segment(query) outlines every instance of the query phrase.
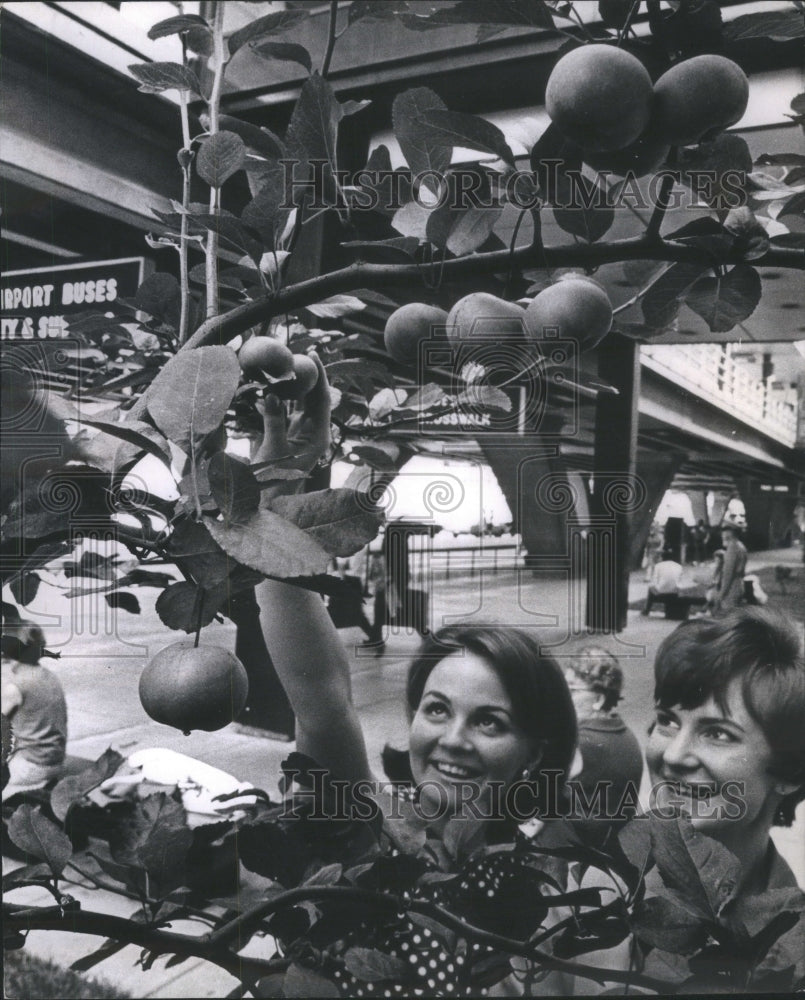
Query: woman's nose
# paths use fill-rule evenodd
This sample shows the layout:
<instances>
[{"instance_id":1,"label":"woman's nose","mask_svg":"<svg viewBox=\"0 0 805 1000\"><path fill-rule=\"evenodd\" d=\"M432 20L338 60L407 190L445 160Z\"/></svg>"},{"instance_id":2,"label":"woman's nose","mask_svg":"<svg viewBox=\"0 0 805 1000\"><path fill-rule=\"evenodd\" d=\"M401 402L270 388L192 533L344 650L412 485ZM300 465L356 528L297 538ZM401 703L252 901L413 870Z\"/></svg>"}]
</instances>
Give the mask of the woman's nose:
<instances>
[{"instance_id":1,"label":"woman's nose","mask_svg":"<svg viewBox=\"0 0 805 1000\"><path fill-rule=\"evenodd\" d=\"M698 762L692 742L691 735L684 727L678 731L665 745L663 749L663 762L671 768L688 769L697 766Z\"/></svg>"},{"instance_id":2,"label":"woman's nose","mask_svg":"<svg viewBox=\"0 0 805 1000\"><path fill-rule=\"evenodd\" d=\"M468 735L466 723L463 719L455 716L445 728L441 735L440 740L443 746L454 748L466 748L471 745Z\"/></svg>"}]
</instances>

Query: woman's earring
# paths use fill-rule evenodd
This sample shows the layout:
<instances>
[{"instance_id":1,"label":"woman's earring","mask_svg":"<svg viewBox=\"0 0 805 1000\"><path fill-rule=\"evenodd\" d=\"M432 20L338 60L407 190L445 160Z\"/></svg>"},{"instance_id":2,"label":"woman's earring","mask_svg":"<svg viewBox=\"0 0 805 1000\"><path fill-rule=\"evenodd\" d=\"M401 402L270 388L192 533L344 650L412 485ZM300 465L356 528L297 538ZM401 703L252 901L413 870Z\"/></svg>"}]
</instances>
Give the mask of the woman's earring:
<instances>
[{"instance_id":1,"label":"woman's earring","mask_svg":"<svg viewBox=\"0 0 805 1000\"><path fill-rule=\"evenodd\" d=\"M531 769L528 767L524 767L522 774L522 780L527 781L531 774Z\"/></svg>"}]
</instances>

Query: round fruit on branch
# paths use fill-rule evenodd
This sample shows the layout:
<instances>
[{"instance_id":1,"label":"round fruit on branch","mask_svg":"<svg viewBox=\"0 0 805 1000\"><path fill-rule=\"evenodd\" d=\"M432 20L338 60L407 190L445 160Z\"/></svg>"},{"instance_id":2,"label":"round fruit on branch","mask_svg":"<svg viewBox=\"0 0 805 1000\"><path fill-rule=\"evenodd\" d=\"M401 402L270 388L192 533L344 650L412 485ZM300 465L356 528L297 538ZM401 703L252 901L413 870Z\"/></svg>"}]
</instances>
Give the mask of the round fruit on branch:
<instances>
[{"instance_id":1,"label":"round fruit on branch","mask_svg":"<svg viewBox=\"0 0 805 1000\"><path fill-rule=\"evenodd\" d=\"M242 371L251 378L285 381L293 377L294 355L285 345L269 336L253 336L243 344L238 354L238 358Z\"/></svg>"},{"instance_id":2,"label":"round fruit on branch","mask_svg":"<svg viewBox=\"0 0 805 1000\"><path fill-rule=\"evenodd\" d=\"M542 291L533 299L526 309L525 316L529 338L538 342L543 340L551 333L556 332L561 339L576 340L580 351L592 350L604 338L611 328L613 319L612 305L605 290L595 280L579 275L568 275Z\"/></svg>"},{"instance_id":3,"label":"round fruit on branch","mask_svg":"<svg viewBox=\"0 0 805 1000\"><path fill-rule=\"evenodd\" d=\"M209 645L195 646L193 638L173 643L159 651L142 671L139 684L139 696L146 713L157 722L174 727L187 734L192 730L214 731L220 729L237 718L245 706L248 694L248 677L242 664L230 651L222 647Z\"/></svg>"},{"instance_id":4,"label":"round fruit on branch","mask_svg":"<svg viewBox=\"0 0 805 1000\"><path fill-rule=\"evenodd\" d=\"M671 145L653 120L647 128L635 142L619 150L604 152L586 151L582 154L585 163L600 172L609 172L618 176L625 177L630 175L639 178L655 173L667 159Z\"/></svg>"},{"instance_id":5,"label":"round fruit on branch","mask_svg":"<svg viewBox=\"0 0 805 1000\"><path fill-rule=\"evenodd\" d=\"M659 78L654 87L655 100L654 121L659 132L671 145L690 145L715 138L718 133L735 124L743 117L748 103L749 87L747 78L740 66L727 58L712 53L693 57L675 65Z\"/></svg>"},{"instance_id":6,"label":"round fruit on branch","mask_svg":"<svg viewBox=\"0 0 805 1000\"><path fill-rule=\"evenodd\" d=\"M448 321L448 314L440 308L420 302L413 302L401 306L390 315L384 328L384 341L386 350L393 360L401 364L415 364L419 356L419 344L434 338L436 328L444 328Z\"/></svg>"},{"instance_id":7,"label":"round fruit on branch","mask_svg":"<svg viewBox=\"0 0 805 1000\"><path fill-rule=\"evenodd\" d=\"M280 398L287 400L301 400L315 387L319 379L319 370L315 362L310 356L303 354L293 354L291 377L275 383L270 386L270 391Z\"/></svg>"},{"instance_id":8,"label":"round fruit on branch","mask_svg":"<svg viewBox=\"0 0 805 1000\"><path fill-rule=\"evenodd\" d=\"M474 292L457 301L449 312L446 322L448 339L454 347L460 346L463 342L477 340L509 341L525 339L525 312L521 306L485 292Z\"/></svg>"},{"instance_id":9,"label":"round fruit on branch","mask_svg":"<svg viewBox=\"0 0 805 1000\"><path fill-rule=\"evenodd\" d=\"M545 91L545 107L550 119L567 138L586 150L609 151L621 149L636 141L649 124L653 99L652 83L648 72L636 57L625 51L606 44L587 44L571 51L561 58L550 75Z\"/></svg>"}]
</instances>

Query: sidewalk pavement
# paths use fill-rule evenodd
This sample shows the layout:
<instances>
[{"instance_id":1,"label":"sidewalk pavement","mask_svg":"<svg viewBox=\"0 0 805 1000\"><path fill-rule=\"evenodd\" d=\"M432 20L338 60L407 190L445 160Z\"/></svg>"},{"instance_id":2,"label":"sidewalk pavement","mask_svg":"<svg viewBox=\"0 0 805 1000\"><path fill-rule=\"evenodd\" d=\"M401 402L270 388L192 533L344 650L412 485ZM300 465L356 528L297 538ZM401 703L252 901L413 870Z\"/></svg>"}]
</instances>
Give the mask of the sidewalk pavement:
<instances>
[{"instance_id":1,"label":"sidewalk pavement","mask_svg":"<svg viewBox=\"0 0 805 1000\"><path fill-rule=\"evenodd\" d=\"M205 761L275 795L281 762L294 745L244 733L235 724L215 733L193 732L189 737L149 720L141 707L137 690L140 671L152 654L176 638L160 623L153 608L157 592L137 588L142 611L139 616L113 612L98 595L71 601L44 586L28 613L46 629L49 647L63 652L56 668L66 690L70 724L69 754L95 759L110 745L125 756L144 747L167 747ZM431 592L431 627L458 621L496 622L537 629L557 656L565 655L581 642L591 641L584 624L584 586L555 573L508 572L424 583ZM359 646L364 635L356 628L340 632L351 658L354 697L366 735L371 765L381 776L380 753L385 743L405 747L407 731L404 707L405 669L420 640L411 630L393 631L381 658ZM167 958L158 959L148 972L136 967L140 949L130 946L96 966L91 974L116 984L136 997L223 997L237 984L232 976L206 963L193 959L166 969ZM619 657L625 676L625 698L619 710L643 744L653 699L652 663L658 644L677 624L629 610L627 628L618 635L593 638ZM32 952L65 966L98 947L102 940L63 932L32 932L26 945ZM776 843L805 883L805 809L800 808L795 827L775 833ZM85 908L129 916L137 907L116 895L80 887L69 888ZM750 554L748 573L773 565L790 565L803 574L800 548ZM234 628L229 624L212 626L207 632L209 640L234 647ZM629 596L632 606L644 598L648 588L641 571L631 574ZM24 902L26 890L14 894L15 901Z\"/></svg>"}]
</instances>

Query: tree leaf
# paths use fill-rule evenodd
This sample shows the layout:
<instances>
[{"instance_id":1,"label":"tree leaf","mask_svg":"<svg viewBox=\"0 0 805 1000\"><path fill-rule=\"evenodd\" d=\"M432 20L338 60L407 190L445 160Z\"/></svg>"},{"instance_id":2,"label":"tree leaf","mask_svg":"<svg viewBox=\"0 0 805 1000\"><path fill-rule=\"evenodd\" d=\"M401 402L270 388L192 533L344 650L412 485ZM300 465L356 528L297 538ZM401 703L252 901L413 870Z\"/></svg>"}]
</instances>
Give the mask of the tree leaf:
<instances>
[{"instance_id":1,"label":"tree leaf","mask_svg":"<svg viewBox=\"0 0 805 1000\"><path fill-rule=\"evenodd\" d=\"M681 181L691 187L697 197L712 207L728 210L744 201L747 176L752 172L752 157L745 139L732 133L723 133L711 142L701 144L693 148L678 150L678 163ZM701 182L704 177L707 183Z\"/></svg>"},{"instance_id":2,"label":"tree leaf","mask_svg":"<svg viewBox=\"0 0 805 1000\"><path fill-rule=\"evenodd\" d=\"M708 933L708 923L700 916L695 916L666 896L657 896L644 899L636 904L632 916L634 932L642 942L678 954L690 955L706 944Z\"/></svg>"},{"instance_id":3,"label":"tree leaf","mask_svg":"<svg viewBox=\"0 0 805 1000\"><path fill-rule=\"evenodd\" d=\"M172 441L186 451L194 447L207 435L219 427L236 392L241 372L236 354L231 348L223 346L209 346L178 354L165 365L146 393L146 404L150 414L161 431Z\"/></svg>"},{"instance_id":4,"label":"tree leaf","mask_svg":"<svg viewBox=\"0 0 805 1000\"><path fill-rule=\"evenodd\" d=\"M341 993L335 983L321 975L293 962L286 972L283 984L284 997L293 998L341 998Z\"/></svg>"},{"instance_id":5,"label":"tree leaf","mask_svg":"<svg viewBox=\"0 0 805 1000\"><path fill-rule=\"evenodd\" d=\"M303 66L310 74L312 71L312 61L309 51L300 44L288 42L279 42L269 41L253 47L258 54L266 58L295 62Z\"/></svg>"},{"instance_id":6,"label":"tree leaf","mask_svg":"<svg viewBox=\"0 0 805 1000\"><path fill-rule=\"evenodd\" d=\"M457 256L462 256L473 252L483 245L489 237L503 210L503 206L469 206L465 208L459 207L448 197L442 204L431 212L427 221L426 232L427 239L441 249L447 249Z\"/></svg>"},{"instance_id":7,"label":"tree leaf","mask_svg":"<svg viewBox=\"0 0 805 1000\"><path fill-rule=\"evenodd\" d=\"M271 504L272 509L281 516L301 528L312 537L332 556L351 556L376 536L383 519L383 513L370 502L365 495L349 489L337 488L302 494L275 497Z\"/></svg>"},{"instance_id":8,"label":"tree leaf","mask_svg":"<svg viewBox=\"0 0 805 1000\"><path fill-rule=\"evenodd\" d=\"M560 228L567 232L579 237L592 244L606 234L613 224L615 215L613 207L595 202L589 206L569 207L554 205L553 210L555 219Z\"/></svg>"},{"instance_id":9,"label":"tree leaf","mask_svg":"<svg viewBox=\"0 0 805 1000\"><path fill-rule=\"evenodd\" d=\"M124 759L121 754L109 747L94 763L78 774L66 776L59 781L51 792L50 805L54 814L60 821L64 822L72 805L84 798L87 793L117 772Z\"/></svg>"},{"instance_id":10,"label":"tree leaf","mask_svg":"<svg viewBox=\"0 0 805 1000\"><path fill-rule=\"evenodd\" d=\"M228 37L228 43L229 51L232 56L245 44L254 42L270 35L282 33L298 25L309 17L309 13L303 10L295 9L268 14L249 23Z\"/></svg>"},{"instance_id":11,"label":"tree leaf","mask_svg":"<svg viewBox=\"0 0 805 1000\"><path fill-rule=\"evenodd\" d=\"M309 168L311 161L324 161L332 172L336 171L338 126L343 116L343 111L329 82L315 71L305 81L293 111L286 135L286 141L290 155ZM316 192L324 197L327 191Z\"/></svg>"},{"instance_id":12,"label":"tree leaf","mask_svg":"<svg viewBox=\"0 0 805 1000\"><path fill-rule=\"evenodd\" d=\"M35 599L38 592L41 581L41 577L35 572L24 572L14 578L10 584L10 588L15 601L21 606L25 606L31 603Z\"/></svg>"},{"instance_id":13,"label":"tree leaf","mask_svg":"<svg viewBox=\"0 0 805 1000\"><path fill-rule=\"evenodd\" d=\"M156 272L145 279L136 292L134 300L134 305L137 310L141 310L147 313L157 320L165 323L175 329L178 328L181 299L181 293L177 279L172 275L162 272Z\"/></svg>"},{"instance_id":14,"label":"tree leaf","mask_svg":"<svg viewBox=\"0 0 805 1000\"><path fill-rule=\"evenodd\" d=\"M355 296L344 294L337 294L317 303L305 307L307 311L320 318L339 318L365 309L367 305Z\"/></svg>"},{"instance_id":15,"label":"tree leaf","mask_svg":"<svg viewBox=\"0 0 805 1000\"><path fill-rule=\"evenodd\" d=\"M490 153L515 168L514 155L500 128L479 116L434 107L423 111L418 120L422 137L451 148L456 146Z\"/></svg>"},{"instance_id":16,"label":"tree leaf","mask_svg":"<svg viewBox=\"0 0 805 1000\"><path fill-rule=\"evenodd\" d=\"M694 220L668 235L667 239L693 246L704 248L716 256L723 254L731 250L735 242L734 235L715 219L710 217L705 217ZM629 262L632 266L636 264L643 264L647 262ZM652 262L654 268L658 262Z\"/></svg>"},{"instance_id":17,"label":"tree leaf","mask_svg":"<svg viewBox=\"0 0 805 1000\"><path fill-rule=\"evenodd\" d=\"M131 614L140 614L141 610L139 602L136 596L128 592L122 591L116 591L105 595L105 601L110 607L115 609L120 608Z\"/></svg>"},{"instance_id":18,"label":"tree leaf","mask_svg":"<svg viewBox=\"0 0 805 1000\"><path fill-rule=\"evenodd\" d=\"M23 804L15 810L7 824L8 836L15 845L27 854L40 859L46 863L55 878L59 877L73 853L72 845L66 834L42 813L41 808Z\"/></svg>"},{"instance_id":19,"label":"tree leaf","mask_svg":"<svg viewBox=\"0 0 805 1000\"><path fill-rule=\"evenodd\" d=\"M748 206L742 206L729 212L724 222L724 227L736 237L736 243L746 260L751 260L763 256L770 246L769 236L752 211Z\"/></svg>"},{"instance_id":20,"label":"tree leaf","mask_svg":"<svg viewBox=\"0 0 805 1000\"><path fill-rule=\"evenodd\" d=\"M388 980L398 983L406 979L408 968L406 963L398 958L375 949L356 947L351 947L344 956L344 963L348 971L356 978L365 982L376 982Z\"/></svg>"},{"instance_id":21,"label":"tree leaf","mask_svg":"<svg viewBox=\"0 0 805 1000\"><path fill-rule=\"evenodd\" d=\"M781 208L778 216L778 220L785 223L788 229L800 232L805 231L805 190L795 195L786 201Z\"/></svg>"},{"instance_id":22,"label":"tree leaf","mask_svg":"<svg viewBox=\"0 0 805 1000\"><path fill-rule=\"evenodd\" d=\"M381 262L400 263L410 263L416 260L416 252L420 243L419 239L407 236L401 236L385 240L373 241L363 241L359 240L342 242L341 247L358 250L358 258L364 260L376 260Z\"/></svg>"},{"instance_id":23,"label":"tree leaf","mask_svg":"<svg viewBox=\"0 0 805 1000\"><path fill-rule=\"evenodd\" d=\"M239 523L247 519L258 509L260 501L260 487L248 463L221 452L212 456L207 467L207 473L212 494L227 522Z\"/></svg>"},{"instance_id":24,"label":"tree leaf","mask_svg":"<svg viewBox=\"0 0 805 1000\"><path fill-rule=\"evenodd\" d=\"M148 37L153 40L179 33L192 29L204 29L211 33L210 25L202 16L189 14L174 16L163 20L152 26L148 32Z\"/></svg>"},{"instance_id":25,"label":"tree leaf","mask_svg":"<svg viewBox=\"0 0 805 1000\"><path fill-rule=\"evenodd\" d=\"M201 586L211 589L227 580L231 570L231 561L223 550L211 536L204 524L185 518L177 523L168 544L168 553L180 567L186 569Z\"/></svg>"},{"instance_id":26,"label":"tree leaf","mask_svg":"<svg viewBox=\"0 0 805 1000\"><path fill-rule=\"evenodd\" d=\"M246 155L246 147L241 137L233 132L221 131L204 139L199 147L195 163L198 175L211 187L220 188L230 177L244 166Z\"/></svg>"},{"instance_id":27,"label":"tree leaf","mask_svg":"<svg viewBox=\"0 0 805 1000\"><path fill-rule=\"evenodd\" d=\"M762 295L762 283L758 272L750 265L738 264L724 276L717 278L701 278L685 295L685 303L705 320L712 332L727 332L746 319L752 314L759 303Z\"/></svg>"},{"instance_id":28,"label":"tree leaf","mask_svg":"<svg viewBox=\"0 0 805 1000\"><path fill-rule=\"evenodd\" d=\"M242 222L259 233L264 245L273 249L277 244L287 222L291 209L286 199L286 185L285 176L278 164L267 169L261 174L259 189L241 213Z\"/></svg>"},{"instance_id":29,"label":"tree leaf","mask_svg":"<svg viewBox=\"0 0 805 1000\"><path fill-rule=\"evenodd\" d=\"M511 412L512 406L511 398L501 389L491 385L477 384L465 390L456 397L456 402L463 407L471 406L473 409L498 410L505 412Z\"/></svg>"},{"instance_id":30,"label":"tree leaf","mask_svg":"<svg viewBox=\"0 0 805 1000\"><path fill-rule=\"evenodd\" d=\"M126 865L143 865L142 851L147 849L148 842L155 829L178 830L187 829L185 810L181 803L166 793L160 792L137 800L126 816L125 821L118 824L110 838L111 855L116 863Z\"/></svg>"},{"instance_id":31,"label":"tree leaf","mask_svg":"<svg viewBox=\"0 0 805 1000\"><path fill-rule=\"evenodd\" d=\"M227 553L240 563L269 576L281 578L312 575L325 572L332 557L315 539L274 512L262 509L257 511L249 520L241 524L231 525L205 518L205 524L211 535Z\"/></svg>"},{"instance_id":32,"label":"tree leaf","mask_svg":"<svg viewBox=\"0 0 805 1000\"><path fill-rule=\"evenodd\" d=\"M676 890L684 898L686 906L706 920L715 921L723 908L734 895L740 879L740 865L735 856L718 842L695 831L688 816L665 819L650 813L649 818L652 852L663 881L668 887Z\"/></svg>"},{"instance_id":33,"label":"tree leaf","mask_svg":"<svg viewBox=\"0 0 805 1000\"><path fill-rule=\"evenodd\" d=\"M393 103L392 114L394 132L406 161L415 176L430 171L440 175L444 173L450 163L452 155L452 144L441 139L436 139L426 132L420 120L426 112L434 110L447 111L446 106L439 96L427 88L422 87L406 91L396 97Z\"/></svg>"},{"instance_id":34,"label":"tree leaf","mask_svg":"<svg viewBox=\"0 0 805 1000\"><path fill-rule=\"evenodd\" d=\"M172 89L194 92L201 95L200 85L197 77L193 70L181 64L172 62L153 62L129 65L128 69L141 83L148 92L157 93Z\"/></svg>"},{"instance_id":35,"label":"tree leaf","mask_svg":"<svg viewBox=\"0 0 805 1000\"><path fill-rule=\"evenodd\" d=\"M647 325L652 328L660 329L670 324L676 317L688 291L706 271L706 265L691 263L678 263L673 265L661 276L644 297L641 304L643 316Z\"/></svg>"},{"instance_id":36,"label":"tree leaf","mask_svg":"<svg viewBox=\"0 0 805 1000\"><path fill-rule=\"evenodd\" d=\"M165 440L158 434L155 438L156 433L151 426L141 421L131 420L125 423L77 418L78 422L102 431L106 434L124 441L133 446L140 451L144 451L155 456L169 468L171 460L169 452L159 443ZM115 460L115 465L120 465L119 461Z\"/></svg>"},{"instance_id":37,"label":"tree leaf","mask_svg":"<svg viewBox=\"0 0 805 1000\"><path fill-rule=\"evenodd\" d=\"M276 134L266 127L259 127L232 116L222 115L218 118L220 128L237 134L249 148L272 161L277 161L286 157L287 151L285 144Z\"/></svg>"},{"instance_id":38,"label":"tree leaf","mask_svg":"<svg viewBox=\"0 0 805 1000\"><path fill-rule=\"evenodd\" d=\"M172 584L165 589L156 601L155 609L160 619L166 627L175 630L182 630L191 635L200 627L206 627L214 620L227 593L227 587L225 583L213 588L205 589L186 580ZM202 604L197 604L199 593L203 595Z\"/></svg>"},{"instance_id":39,"label":"tree leaf","mask_svg":"<svg viewBox=\"0 0 805 1000\"><path fill-rule=\"evenodd\" d=\"M792 39L805 37L805 19L799 10L784 10L777 12L761 12L740 16L725 24L724 31L725 40L733 41L760 38L767 38L777 41L786 41Z\"/></svg>"},{"instance_id":40,"label":"tree leaf","mask_svg":"<svg viewBox=\"0 0 805 1000\"><path fill-rule=\"evenodd\" d=\"M2 890L4 894L12 889L28 885L40 885L51 880L51 871L47 863L40 863L25 865L2 876Z\"/></svg>"},{"instance_id":41,"label":"tree leaf","mask_svg":"<svg viewBox=\"0 0 805 1000\"><path fill-rule=\"evenodd\" d=\"M333 863L322 867L303 882L304 886L330 886L334 885L341 879L343 872L343 866L339 863Z\"/></svg>"},{"instance_id":42,"label":"tree leaf","mask_svg":"<svg viewBox=\"0 0 805 1000\"><path fill-rule=\"evenodd\" d=\"M404 238L417 241L417 244L428 239L428 226L431 210L417 202L411 201L401 207L394 213L391 224L395 230L402 234Z\"/></svg>"}]
</instances>

